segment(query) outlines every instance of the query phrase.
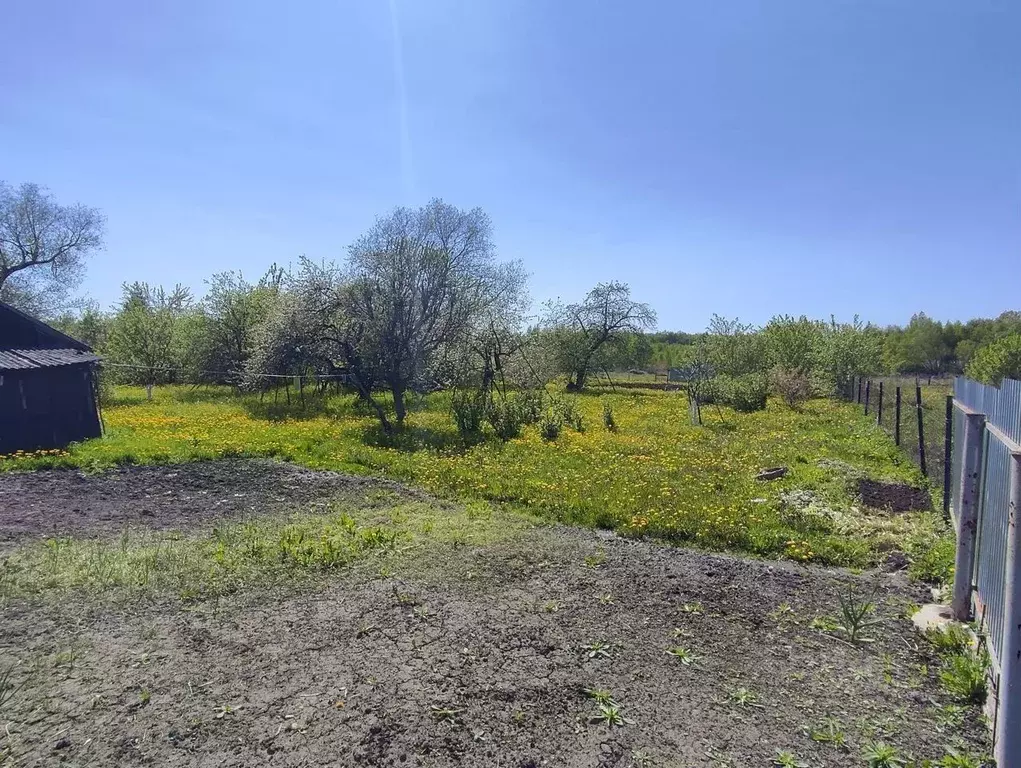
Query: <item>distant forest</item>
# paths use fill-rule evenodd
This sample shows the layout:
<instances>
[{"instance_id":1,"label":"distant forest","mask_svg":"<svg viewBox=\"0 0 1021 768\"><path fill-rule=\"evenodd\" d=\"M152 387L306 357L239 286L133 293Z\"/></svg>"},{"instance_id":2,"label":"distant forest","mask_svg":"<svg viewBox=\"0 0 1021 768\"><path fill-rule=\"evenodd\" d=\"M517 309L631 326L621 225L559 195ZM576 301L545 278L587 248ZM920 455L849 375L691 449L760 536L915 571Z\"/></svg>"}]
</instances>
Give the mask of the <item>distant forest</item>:
<instances>
[{"instance_id":1,"label":"distant forest","mask_svg":"<svg viewBox=\"0 0 1021 768\"><path fill-rule=\"evenodd\" d=\"M1007 358L999 364L1016 372L1021 360L1021 311L1012 310L1003 312L995 318L978 318L963 322L957 321L941 322L921 313L914 314L906 326L866 326L880 338L882 348L881 367L883 373L934 376L962 373L967 370L980 350L992 348L999 358ZM647 357L639 361L638 367L653 371L662 371L690 363L695 355L696 344L704 334L678 331L659 331L646 335L648 346ZM795 320L788 317L777 317L763 328L743 327L748 334L759 334L778 324ZM980 370L975 373L981 378L999 378L986 376ZM807 323L813 322L803 317L797 320Z\"/></svg>"}]
</instances>

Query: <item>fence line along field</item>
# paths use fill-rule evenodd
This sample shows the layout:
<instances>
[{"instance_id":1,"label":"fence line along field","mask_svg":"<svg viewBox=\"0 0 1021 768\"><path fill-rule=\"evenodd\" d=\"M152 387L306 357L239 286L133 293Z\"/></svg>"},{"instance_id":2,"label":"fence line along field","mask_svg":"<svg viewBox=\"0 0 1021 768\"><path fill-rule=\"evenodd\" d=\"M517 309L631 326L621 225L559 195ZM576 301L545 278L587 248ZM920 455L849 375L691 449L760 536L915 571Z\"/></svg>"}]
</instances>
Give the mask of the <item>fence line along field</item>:
<instances>
[{"instance_id":1,"label":"fence line along field","mask_svg":"<svg viewBox=\"0 0 1021 768\"><path fill-rule=\"evenodd\" d=\"M920 486L921 474L854 405L817 399L796 411L773 400L765 411L740 414L725 408L705 408L706 427L691 427L684 393L652 391L563 396L560 403L573 412L574 428L566 427L553 439L544 439L537 426L506 442L484 435L465 446L449 414L449 393L434 393L414 402L405 429L389 437L351 396L336 395L286 407L283 397L237 395L228 388L162 387L148 403L142 390L122 386L104 411L106 436L59 453L19 454L0 458L0 470L74 466L93 471L123 463L153 464L243 456L280 458L312 468L384 476L412 483L441 496L498 502L554 520L603 527L713 549L860 567L878 563L892 551L905 552L918 569L945 568L937 555L944 530L938 515L918 509L865 509L859 501L861 482L869 480ZM771 482L755 480L761 469L787 466L787 476ZM606 412L612 413L612 430L605 422Z\"/></svg>"}]
</instances>

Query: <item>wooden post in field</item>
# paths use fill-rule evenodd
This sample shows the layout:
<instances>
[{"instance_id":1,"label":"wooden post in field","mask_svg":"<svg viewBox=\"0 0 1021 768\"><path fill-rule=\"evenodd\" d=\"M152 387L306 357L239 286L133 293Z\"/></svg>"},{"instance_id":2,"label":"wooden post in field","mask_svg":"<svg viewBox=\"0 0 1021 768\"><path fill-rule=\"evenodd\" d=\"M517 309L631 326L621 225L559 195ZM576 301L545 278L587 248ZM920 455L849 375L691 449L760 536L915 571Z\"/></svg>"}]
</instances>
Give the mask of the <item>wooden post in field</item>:
<instances>
[{"instance_id":1,"label":"wooden post in field","mask_svg":"<svg viewBox=\"0 0 1021 768\"><path fill-rule=\"evenodd\" d=\"M954 399L953 395L946 395L945 422L943 489L943 511L945 519L950 520L950 515L951 474L953 431L953 417Z\"/></svg>"},{"instance_id":2,"label":"wooden post in field","mask_svg":"<svg viewBox=\"0 0 1021 768\"><path fill-rule=\"evenodd\" d=\"M862 399L862 382L860 376L857 381L857 398L856 402L861 405Z\"/></svg>"},{"instance_id":3,"label":"wooden post in field","mask_svg":"<svg viewBox=\"0 0 1021 768\"><path fill-rule=\"evenodd\" d=\"M884 385L882 381L880 381L879 388L877 410L877 425L882 426L883 409L884 401Z\"/></svg>"},{"instance_id":4,"label":"wooden post in field","mask_svg":"<svg viewBox=\"0 0 1021 768\"><path fill-rule=\"evenodd\" d=\"M921 470L924 476L928 477L927 470L925 450L921 386L916 383L916 406L919 452L919 462Z\"/></svg>"},{"instance_id":5,"label":"wooden post in field","mask_svg":"<svg viewBox=\"0 0 1021 768\"><path fill-rule=\"evenodd\" d=\"M971 596L978 525L980 478L983 459L985 418L983 414L965 410L962 461L960 480L961 488L960 509L955 510L957 521L957 537L952 604L954 616L958 621L968 621L971 617Z\"/></svg>"},{"instance_id":6,"label":"wooden post in field","mask_svg":"<svg viewBox=\"0 0 1021 768\"><path fill-rule=\"evenodd\" d=\"M895 437L895 444L900 447L901 439L901 411L902 391L900 386L895 387L895 423L894 427Z\"/></svg>"},{"instance_id":7,"label":"wooden post in field","mask_svg":"<svg viewBox=\"0 0 1021 768\"><path fill-rule=\"evenodd\" d=\"M871 380L867 380L865 388L864 413L867 416L869 412L870 400Z\"/></svg>"}]
</instances>

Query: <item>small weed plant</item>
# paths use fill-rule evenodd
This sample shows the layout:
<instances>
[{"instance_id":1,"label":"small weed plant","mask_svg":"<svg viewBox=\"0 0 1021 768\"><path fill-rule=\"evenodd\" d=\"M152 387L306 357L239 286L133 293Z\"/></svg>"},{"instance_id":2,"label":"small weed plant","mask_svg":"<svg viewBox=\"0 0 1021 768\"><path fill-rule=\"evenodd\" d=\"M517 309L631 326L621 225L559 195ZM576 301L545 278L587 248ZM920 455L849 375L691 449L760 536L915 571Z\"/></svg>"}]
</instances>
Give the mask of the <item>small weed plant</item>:
<instances>
[{"instance_id":1,"label":"small weed plant","mask_svg":"<svg viewBox=\"0 0 1021 768\"><path fill-rule=\"evenodd\" d=\"M826 716L813 727L809 731L809 736L813 741L830 744L842 748L846 747L846 737L841 723L839 719L831 716Z\"/></svg>"},{"instance_id":2,"label":"small weed plant","mask_svg":"<svg viewBox=\"0 0 1021 768\"><path fill-rule=\"evenodd\" d=\"M971 649L972 643L971 636L966 628L957 624L950 624L943 628L931 628L926 633L926 637L939 655L953 655L965 653Z\"/></svg>"},{"instance_id":3,"label":"small weed plant","mask_svg":"<svg viewBox=\"0 0 1021 768\"><path fill-rule=\"evenodd\" d=\"M14 665L12 664L2 671L0 671L0 710L1 712L5 704L11 700L18 691L22 684L14 684L13 677Z\"/></svg>"},{"instance_id":4,"label":"small weed plant","mask_svg":"<svg viewBox=\"0 0 1021 768\"><path fill-rule=\"evenodd\" d=\"M739 706L748 706L761 708L765 705L761 705L759 695L755 692L745 687L738 687L731 692L729 696L730 700L735 704Z\"/></svg>"},{"instance_id":5,"label":"small weed plant","mask_svg":"<svg viewBox=\"0 0 1021 768\"><path fill-rule=\"evenodd\" d=\"M622 727L628 724L633 724L634 721L623 716L620 707L615 703L598 703L598 713L589 718L590 723L604 724L613 727Z\"/></svg>"},{"instance_id":6,"label":"small weed plant","mask_svg":"<svg viewBox=\"0 0 1021 768\"><path fill-rule=\"evenodd\" d=\"M947 655L939 672L939 677L942 688L950 695L960 701L981 706L985 701L987 692L986 683L986 671L989 665L988 656L985 652L976 654L968 651Z\"/></svg>"},{"instance_id":7,"label":"small weed plant","mask_svg":"<svg viewBox=\"0 0 1021 768\"><path fill-rule=\"evenodd\" d=\"M595 688L588 688L583 690L584 695L598 704L615 704L611 691L607 689Z\"/></svg>"},{"instance_id":8,"label":"small weed plant","mask_svg":"<svg viewBox=\"0 0 1021 768\"><path fill-rule=\"evenodd\" d=\"M440 705L432 705L430 708L430 712L435 719L442 722L449 722L454 721L463 710L456 708L448 707Z\"/></svg>"},{"instance_id":9,"label":"small weed plant","mask_svg":"<svg viewBox=\"0 0 1021 768\"><path fill-rule=\"evenodd\" d=\"M864 745L862 756L866 761L868 768L904 768L908 763L896 748L881 741L869 741Z\"/></svg>"},{"instance_id":10,"label":"small weed plant","mask_svg":"<svg viewBox=\"0 0 1021 768\"><path fill-rule=\"evenodd\" d=\"M855 644L873 642L875 638L865 634L868 628L881 623L881 619L875 617L877 605L875 599L878 590L874 589L867 595L859 594L852 584L848 589L847 594L840 597L841 615L838 630L844 634L850 642Z\"/></svg>"},{"instance_id":11,"label":"small weed plant","mask_svg":"<svg viewBox=\"0 0 1021 768\"><path fill-rule=\"evenodd\" d=\"M778 750L773 760L773 765L777 768L809 768L808 764L799 758L793 753L789 751Z\"/></svg>"},{"instance_id":12,"label":"small weed plant","mask_svg":"<svg viewBox=\"0 0 1021 768\"><path fill-rule=\"evenodd\" d=\"M947 752L935 765L939 768L984 768L984 766L991 765L991 761L980 757L974 756L967 752L953 748L948 748Z\"/></svg>"},{"instance_id":13,"label":"small weed plant","mask_svg":"<svg viewBox=\"0 0 1021 768\"><path fill-rule=\"evenodd\" d=\"M840 621L831 616L825 615L814 617L809 625L811 629L817 630L822 632L833 633L839 631L841 627Z\"/></svg>"},{"instance_id":14,"label":"small weed plant","mask_svg":"<svg viewBox=\"0 0 1021 768\"><path fill-rule=\"evenodd\" d=\"M666 652L667 654L679 660L683 665L688 666L693 664L697 661L697 657L689 649L679 646L670 647Z\"/></svg>"},{"instance_id":15,"label":"small weed plant","mask_svg":"<svg viewBox=\"0 0 1021 768\"><path fill-rule=\"evenodd\" d=\"M585 556L583 563L588 568L596 568L604 564L607 557L604 550L600 549L593 553Z\"/></svg>"},{"instance_id":16,"label":"small weed plant","mask_svg":"<svg viewBox=\"0 0 1021 768\"><path fill-rule=\"evenodd\" d=\"M614 647L612 643L601 641L595 641L580 647L586 657L590 659L608 659L612 657Z\"/></svg>"}]
</instances>

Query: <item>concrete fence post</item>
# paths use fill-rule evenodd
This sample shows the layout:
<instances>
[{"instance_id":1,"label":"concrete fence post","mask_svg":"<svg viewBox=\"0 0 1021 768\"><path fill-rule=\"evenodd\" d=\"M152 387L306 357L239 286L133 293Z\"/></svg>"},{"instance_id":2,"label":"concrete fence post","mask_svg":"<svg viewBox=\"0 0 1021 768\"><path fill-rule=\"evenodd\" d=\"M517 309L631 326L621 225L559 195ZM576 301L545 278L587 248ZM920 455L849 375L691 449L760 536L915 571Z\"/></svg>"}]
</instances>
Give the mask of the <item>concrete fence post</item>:
<instances>
[{"instance_id":1,"label":"concrete fence post","mask_svg":"<svg viewBox=\"0 0 1021 768\"><path fill-rule=\"evenodd\" d=\"M1015 446L1012 451L1009 481L1009 494L1007 544L1005 571L1004 617L1000 682L998 690L999 702L996 732L995 752L996 764L1004 768L1018 768L1021 764L1021 447Z\"/></svg>"},{"instance_id":2,"label":"concrete fence post","mask_svg":"<svg viewBox=\"0 0 1021 768\"><path fill-rule=\"evenodd\" d=\"M954 618L960 621L968 621L971 617L971 594L974 569L979 509L981 500L980 492L984 439L985 415L966 410L963 434L963 445L961 473L961 492L960 509L955 510L957 521L957 535L952 605Z\"/></svg>"}]
</instances>

